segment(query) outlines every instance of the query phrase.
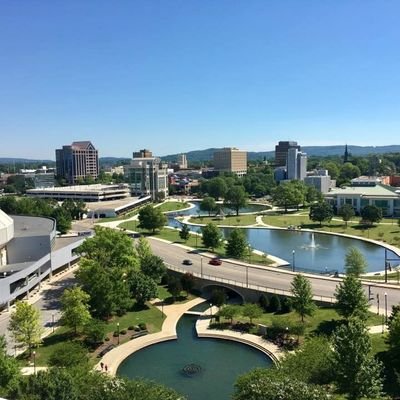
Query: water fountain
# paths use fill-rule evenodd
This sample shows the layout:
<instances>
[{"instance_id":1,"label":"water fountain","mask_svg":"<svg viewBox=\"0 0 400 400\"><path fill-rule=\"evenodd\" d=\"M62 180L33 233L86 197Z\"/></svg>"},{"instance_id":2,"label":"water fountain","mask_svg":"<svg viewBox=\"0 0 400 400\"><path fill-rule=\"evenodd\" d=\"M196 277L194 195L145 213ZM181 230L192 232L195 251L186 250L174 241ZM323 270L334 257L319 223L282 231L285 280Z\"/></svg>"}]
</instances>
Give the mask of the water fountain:
<instances>
[{"instance_id":1,"label":"water fountain","mask_svg":"<svg viewBox=\"0 0 400 400\"><path fill-rule=\"evenodd\" d=\"M315 242L314 233L311 233L311 242L309 246L309 248L313 248L312 249L317 247Z\"/></svg>"}]
</instances>

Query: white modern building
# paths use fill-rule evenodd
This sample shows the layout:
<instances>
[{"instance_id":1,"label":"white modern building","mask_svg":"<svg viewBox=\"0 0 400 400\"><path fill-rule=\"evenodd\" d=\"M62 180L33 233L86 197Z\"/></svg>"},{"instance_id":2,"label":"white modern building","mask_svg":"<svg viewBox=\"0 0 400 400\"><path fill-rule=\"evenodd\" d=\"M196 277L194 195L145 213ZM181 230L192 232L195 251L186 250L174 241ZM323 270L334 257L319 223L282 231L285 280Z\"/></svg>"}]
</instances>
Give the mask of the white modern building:
<instances>
[{"instance_id":1,"label":"white modern building","mask_svg":"<svg viewBox=\"0 0 400 400\"><path fill-rule=\"evenodd\" d=\"M56 238L56 221L50 218L19 216L9 216L0 210L0 308L9 308L10 304L17 299L29 296L30 291L55 272L67 267L76 262L79 256L74 253L77 247L83 243L84 238L80 237Z\"/></svg>"},{"instance_id":2,"label":"white modern building","mask_svg":"<svg viewBox=\"0 0 400 400\"><path fill-rule=\"evenodd\" d=\"M353 186L341 188L335 188L325 194L326 200L332 204L337 211L345 204L349 204L352 205L356 213L360 213L363 207L369 205L373 205L382 209L382 214L385 216L400 216L400 190L389 186L379 185L372 186Z\"/></svg>"},{"instance_id":3,"label":"white modern building","mask_svg":"<svg viewBox=\"0 0 400 400\"><path fill-rule=\"evenodd\" d=\"M302 153L296 147L292 147L288 149L287 156L287 167L286 165L287 172L287 180L304 180L307 174L307 157L306 153Z\"/></svg>"}]
</instances>

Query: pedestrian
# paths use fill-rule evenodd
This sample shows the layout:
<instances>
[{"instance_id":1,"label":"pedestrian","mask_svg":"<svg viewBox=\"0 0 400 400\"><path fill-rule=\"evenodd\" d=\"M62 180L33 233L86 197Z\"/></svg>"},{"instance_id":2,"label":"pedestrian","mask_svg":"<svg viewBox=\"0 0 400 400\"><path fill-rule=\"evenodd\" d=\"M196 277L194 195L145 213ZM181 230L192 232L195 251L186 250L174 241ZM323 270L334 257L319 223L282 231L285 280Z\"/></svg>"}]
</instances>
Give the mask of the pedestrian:
<instances>
[{"instance_id":1,"label":"pedestrian","mask_svg":"<svg viewBox=\"0 0 400 400\"><path fill-rule=\"evenodd\" d=\"M102 361L100 364L100 365L102 371L104 367L104 363Z\"/></svg>"},{"instance_id":2,"label":"pedestrian","mask_svg":"<svg viewBox=\"0 0 400 400\"><path fill-rule=\"evenodd\" d=\"M108 370L108 368L106 364L104 365L105 371L106 373Z\"/></svg>"}]
</instances>

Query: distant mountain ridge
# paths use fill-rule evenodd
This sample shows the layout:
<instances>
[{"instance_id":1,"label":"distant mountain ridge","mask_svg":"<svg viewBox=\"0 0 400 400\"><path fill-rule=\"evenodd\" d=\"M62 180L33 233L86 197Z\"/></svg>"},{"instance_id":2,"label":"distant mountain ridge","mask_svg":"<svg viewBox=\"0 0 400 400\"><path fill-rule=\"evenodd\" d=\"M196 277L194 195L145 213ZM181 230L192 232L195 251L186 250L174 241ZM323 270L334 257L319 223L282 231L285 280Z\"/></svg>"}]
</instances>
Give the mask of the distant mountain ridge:
<instances>
[{"instance_id":1,"label":"distant mountain ridge","mask_svg":"<svg viewBox=\"0 0 400 400\"><path fill-rule=\"evenodd\" d=\"M400 151L400 145L370 146L362 146L348 145L348 151L355 156L363 156L373 154L395 153ZM343 145L332 145L330 146L301 146L301 151L305 152L309 156L340 156L344 154L345 146ZM188 161L197 162L212 160L214 151L221 149L219 148L208 148L210 149L191 151L184 153L187 157ZM265 157L267 159L274 159L274 151L254 152L248 151L248 160L261 160ZM178 155L183 153L178 153L161 157L165 161L175 161Z\"/></svg>"}]
</instances>

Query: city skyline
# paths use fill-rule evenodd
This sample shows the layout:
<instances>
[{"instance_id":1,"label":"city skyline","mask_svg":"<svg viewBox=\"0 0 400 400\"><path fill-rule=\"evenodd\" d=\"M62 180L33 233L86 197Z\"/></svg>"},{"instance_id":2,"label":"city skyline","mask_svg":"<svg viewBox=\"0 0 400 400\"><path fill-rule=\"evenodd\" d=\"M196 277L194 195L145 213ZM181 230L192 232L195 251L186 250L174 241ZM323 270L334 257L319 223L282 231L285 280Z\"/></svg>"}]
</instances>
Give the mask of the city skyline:
<instances>
[{"instance_id":1,"label":"city skyline","mask_svg":"<svg viewBox=\"0 0 400 400\"><path fill-rule=\"evenodd\" d=\"M18 3L6 0L1 4L0 23L0 86L2 90L0 101L0 138L2 143L0 157L17 157L35 159L54 159L54 150L61 144L81 140L92 140L102 156L129 157L132 149L150 147L157 156L187 152L191 150L234 146L247 151L272 151L278 140L295 140L303 145L398 145L400 101L398 97L400 57L397 51L400 35L397 21L400 5L397 1L356 1L325 3L317 1L301 2L290 0L284 2L194 2L172 1L165 3L143 1L110 3L105 1L56 3L49 1Z\"/></svg>"}]
</instances>

